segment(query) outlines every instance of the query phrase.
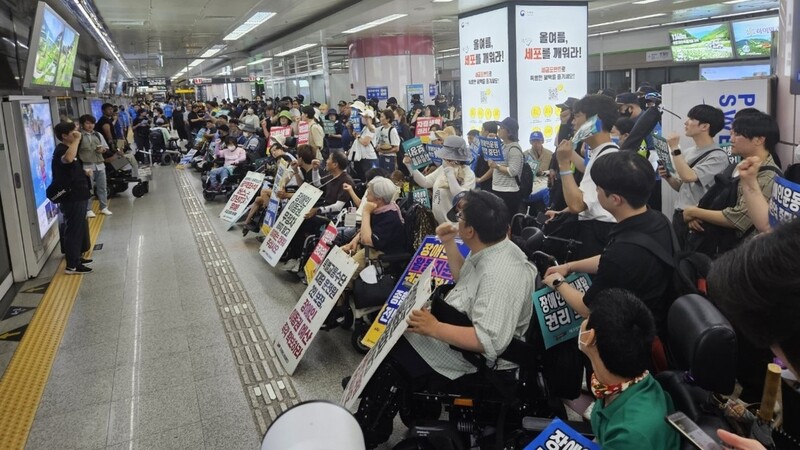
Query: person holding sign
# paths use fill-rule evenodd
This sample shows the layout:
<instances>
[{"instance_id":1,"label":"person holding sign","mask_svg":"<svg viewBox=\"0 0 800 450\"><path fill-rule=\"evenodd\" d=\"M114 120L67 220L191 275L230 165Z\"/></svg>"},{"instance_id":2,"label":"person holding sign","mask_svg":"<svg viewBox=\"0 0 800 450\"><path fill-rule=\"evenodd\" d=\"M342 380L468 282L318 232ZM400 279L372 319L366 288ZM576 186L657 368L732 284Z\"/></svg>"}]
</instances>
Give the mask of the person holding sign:
<instances>
[{"instance_id":1,"label":"person holding sign","mask_svg":"<svg viewBox=\"0 0 800 450\"><path fill-rule=\"evenodd\" d=\"M397 169L397 159L398 155L403 156L400 150L400 146L401 140L397 128L391 125L394 118L394 113L390 108L380 112L379 118L380 124L376 132L378 142L377 147L379 154L379 166L390 173Z\"/></svg>"},{"instance_id":2,"label":"person holding sign","mask_svg":"<svg viewBox=\"0 0 800 450\"><path fill-rule=\"evenodd\" d=\"M720 149L714 138L723 128L725 123L724 113L720 109L709 105L702 104L694 107L688 112L685 124L685 135L694 141L695 146L682 152L679 146L679 136L675 133L670 134L667 139L676 173L669 173L665 167L666 161L660 161L658 171L662 179L666 180L672 189L678 192L672 224L680 245L684 247L690 229L683 219L683 210L690 206L696 206L714 182L714 177L725 169L729 163L726 152Z\"/></svg>"},{"instance_id":3,"label":"person holding sign","mask_svg":"<svg viewBox=\"0 0 800 450\"><path fill-rule=\"evenodd\" d=\"M375 128L373 121L375 116L374 111L367 109L362 112L360 119L363 125L360 132L355 132L355 139L348 153L348 159L353 162L355 176L363 180L367 171L377 165L377 156L374 145L375 133Z\"/></svg>"},{"instance_id":4,"label":"person holding sign","mask_svg":"<svg viewBox=\"0 0 800 450\"><path fill-rule=\"evenodd\" d=\"M302 119L308 124L309 128L308 143L315 152L315 158L319 160L323 160L322 151L324 144L324 131L322 126L316 118L316 110L311 106L306 106L302 108Z\"/></svg>"},{"instance_id":5,"label":"person holding sign","mask_svg":"<svg viewBox=\"0 0 800 450\"><path fill-rule=\"evenodd\" d=\"M411 173L414 180L420 187L433 189L432 208L435 219L440 224L447 222L447 213L451 208L453 197L463 191L474 189L475 185L475 176L468 164L471 159L471 153L462 137L455 136L448 136L435 156L442 158L443 164L430 174L425 176L418 170L413 170L411 158L407 156L402 160Z\"/></svg>"},{"instance_id":6,"label":"person holding sign","mask_svg":"<svg viewBox=\"0 0 800 450\"><path fill-rule=\"evenodd\" d=\"M530 136L530 140L531 148L524 152L526 158L531 158L534 163L532 168L535 172L535 176L548 176L550 164L553 156L553 152L543 146L544 137L541 131L533 131Z\"/></svg>"},{"instance_id":7,"label":"person holding sign","mask_svg":"<svg viewBox=\"0 0 800 450\"><path fill-rule=\"evenodd\" d=\"M355 416L362 428L368 449L385 442L391 435L393 420L399 409L401 400L412 387L424 386L433 381L453 380L477 370L455 347L468 352L481 353L489 366L501 376L513 376L515 365L499 358L513 338L522 338L528 329L533 309L531 300L537 271L520 249L507 238L509 214L504 202L493 194L483 191L469 191L451 212L451 219L458 224L444 223L437 228L437 235L444 245L448 258L447 264L456 283L443 302L464 314L472 326L459 326L439 321L428 309L413 310L408 320L409 329L391 351L365 387ZM455 239L458 234L472 252L466 258L462 256Z\"/></svg>"},{"instance_id":8,"label":"person holding sign","mask_svg":"<svg viewBox=\"0 0 800 450\"><path fill-rule=\"evenodd\" d=\"M655 337L655 328L652 314L644 304L630 292L620 289L608 289L596 295L591 314L583 321L578 338L578 348L590 359L593 370L591 388L596 400L591 409L591 423L596 442L604 449L632 449L677 450L681 448L680 436L663 418L675 411L672 400L649 372L652 343Z\"/></svg>"},{"instance_id":9,"label":"person holding sign","mask_svg":"<svg viewBox=\"0 0 800 450\"><path fill-rule=\"evenodd\" d=\"M524 156L523 151L518 141L519 125L515 119L508 117L499 123L498 134L503 144L502 152L504 160L499 163L491 159L487 160L490 170L477 182L480 183L491 178L492 182L491 190L505 202L512 217L519 211L519 207L522 197L531 194L521 192L521 185L520 181L524 165Z\"/></svg>"}]
</instances>

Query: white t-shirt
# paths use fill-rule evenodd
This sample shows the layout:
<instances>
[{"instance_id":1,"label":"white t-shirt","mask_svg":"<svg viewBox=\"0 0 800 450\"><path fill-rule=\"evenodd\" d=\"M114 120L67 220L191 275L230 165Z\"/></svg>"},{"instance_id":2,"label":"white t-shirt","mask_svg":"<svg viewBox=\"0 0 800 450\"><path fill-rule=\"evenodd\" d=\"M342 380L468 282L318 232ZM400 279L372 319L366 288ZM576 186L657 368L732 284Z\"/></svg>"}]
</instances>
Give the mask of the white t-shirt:
<instances>
[{"instance_id":1,"label":"white t-shirt","mask_svg":"<svg viewBox=\"0 0 800 450\"><path fill-rule=\"evenodd\" d=\"M376 130L378 137L378 142L375 143L378 148L382 144L387 143L393 147L400 145L400 140L399 135L397 129L391 126L385 127L381 126Z\"/></svg>"},{"instance_id":2,"label":"white t-shirt","mask_svg":"<svg viewBox=\"0 0 800 450\"><path fill-rule=\"evenodd\" d=\"M591 150L589 162L586 166L584 175L579 187L583 195L583 200L587 208L579 214L579 220L595 220L605 222L615 223L616 221L612 215L600 205L597 193L597 187L591 176L591 168L596 160L600 157L608 155L619 151L619 147L611 141Z\"/></svg>"},{"instance_id":3,"label":"white t-shirt","mask_svg":"<svg viewBox=\"0 0 800 450\"><path fill-rule=\"evenodd\" d=\"M360 138L354 140L348 155L350 160L355 161L359 161L363 159L370 159L372 160L377 159L377 155L373 146L375 142L375 133L371 131L365 125L362 129ZM363 145L360 143L360 139L366 137L371 137L372 141L368 145Z\"/></svg>"}]
</instances>

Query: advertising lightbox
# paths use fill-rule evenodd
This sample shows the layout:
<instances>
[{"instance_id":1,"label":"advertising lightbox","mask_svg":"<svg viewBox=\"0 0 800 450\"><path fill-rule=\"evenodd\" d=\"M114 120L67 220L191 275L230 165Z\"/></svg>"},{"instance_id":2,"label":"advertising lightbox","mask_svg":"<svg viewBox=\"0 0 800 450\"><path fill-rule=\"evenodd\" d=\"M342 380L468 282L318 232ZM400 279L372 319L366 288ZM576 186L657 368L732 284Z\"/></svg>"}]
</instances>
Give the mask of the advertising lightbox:
<instances>
[{"instance_id":1,"label":"advertising lightbox","mask_svg":"<svg viewBox=\"0 0 800 450\"><path fill-rule=\"evenodd\" d=\"M672 52L674 61L681 62L716 60L733 58L733 50L729 23L724 23L675 29L669 30Z\"/></svg>"},{"instance_id":2,"label":"advertising lightbox","mask_svg":"<svg viewBox=\"0 0 800 450\"><path fill-rule=\"evenodd\" d=\"M493 10L459 18L460 61L462 108L463 112L462 125L464 132L474 129L480 129L484 122L492 120L499 121L511 114L510 94L511 86L509 59L514 56L509 55L509 19L507 6Z\"/></svg>"},{"instance_id":3,"label":"advertising lightbox","mask_svg":"<svg viewBox=\"0 0 800 450\"><path fill-rule=\"evenodd\" d=\"M24 130L30 169L35 204L38 220L40 239L44 237L57 218L57 207L47 199L46 188L52 181L52 156L55 143L53 132L53 125L49 101L41 102L21 102L22 120Z\"/></svg>"},{"instance_id":4,"label":"advertising lightbox","mask_svg":"<svg viewBox=\"0 0 800 450\"><path fill-rule=\"evenodd\" d=\"M46 4L40 0L34 21L30 45L30 55L27 65L24 87L37 86L58 87L69 88L71 84L74 66L77 54L79 34Z\"/></svg>"},{"instance_id":5,"label":"advertising lightbox","mask_svg":"<svg viewBox=\"0 0 800 450\"><path fill-rule=\"evenodd\" d=\"M587 29L588 15L586 5L516 5L516 24L517 118L520 125L520 140L526 142L531 131L539 131L544 134L545 142L551 142L558 132L560 121L560 110L555 106L570 97L581 98L587 93L588 67Z\"/></svg>"},{"instance_id":6,"label":"advertising lightbox","mask_svg":"<svg viewBox=\"0 0 800 450\"><path fill-rule=\"evenodd\" d=\"M106 59L101 59L98 71L96 90L95 92L99 95L103 95L105 91L107 81L111 74L111 68L109 63Z\"/></svg>"},{"instance_id":7,"label":"advertising lightbox","mask_svg":"<svg viewBox=\"0 0 800 450\"><path fill-rule=\"evenodd\" d=\"M772 43L772 31L778 31L779 25L779 20L777 16L733 22L732 26L736 52L738 57L756 57L769 58L771 53Z\"/></svg>"}]
</instances>

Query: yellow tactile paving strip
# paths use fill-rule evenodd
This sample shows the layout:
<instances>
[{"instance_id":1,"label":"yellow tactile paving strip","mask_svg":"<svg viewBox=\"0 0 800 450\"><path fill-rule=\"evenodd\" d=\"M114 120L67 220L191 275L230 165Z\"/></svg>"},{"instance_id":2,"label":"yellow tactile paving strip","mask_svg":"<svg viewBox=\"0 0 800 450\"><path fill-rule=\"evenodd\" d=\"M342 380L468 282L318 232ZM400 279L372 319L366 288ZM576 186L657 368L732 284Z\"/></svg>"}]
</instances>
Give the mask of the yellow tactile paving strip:
<instances>
[{"instance_id":1,"label":"yellow tactile paving strip","mask_svg":"<svg viewBox=\"0 0 800 450\"><path fill-rule=\"evenodd\" d=\"M11 450L24 448L46 385L69 317L83 277L64 274L65 260L61 261L33 317L0 382L0 448ZM105 216L99 213L99 206L96 200L92 206L98 217L89 220L92 249L104 222ZM91 247L87 256L92 252Z\"/></svg>"}]
</instances>

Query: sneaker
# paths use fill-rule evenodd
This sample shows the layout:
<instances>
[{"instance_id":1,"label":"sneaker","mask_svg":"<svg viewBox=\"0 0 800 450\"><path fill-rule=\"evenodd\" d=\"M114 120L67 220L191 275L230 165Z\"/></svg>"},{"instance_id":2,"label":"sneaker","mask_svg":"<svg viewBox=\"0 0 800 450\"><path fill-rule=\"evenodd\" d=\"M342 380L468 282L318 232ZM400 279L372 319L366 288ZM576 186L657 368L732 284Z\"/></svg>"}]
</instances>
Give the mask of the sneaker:
<instances>
[{"instance_id":1,"label":"sneaker","mask_svg":"<svg viewBox=\"0 0 800 450\"><path fill-rule=\"evenodd\" d=\"M113 213L106 207L101 210L100 213L105 215L108 216L112 215Z\"/></svg>"},{"instance_id":2,"label":"sneaker","mask_svg":"<svg viewBox=\"0 0 800 450\"><path fill-rule=\"evenodd\" d=\"M67 274L82 274L91 273L92 269L81 264L80 264L75 267L76 268L70 268L68 266L65 270L66 275Z\"/></svg>"},{"instance_id":3,"label":"sneaker","mask_svg":"<svg viewBox=\"0 0 800 450\"><path fill-rule=\"evenodd\" d=\"M284 264L284 265L283 269L288 272L298 272L300 267L300 263L299 259L288 259Z\"/></svg>"},{"instance_id":4,"label":"sneaker","mask_svg":"<svg viewBox=\"0 0 800 450\"><path fill-rule=\"evenodd\" d=\"M90 265L93 261L92 259L81 258L80 260L80 264L84 266L86 266Z\"/></svg>"},{"instance_id":5,"label":"sneaker","mask_svg":"<svg viewBox=\"0 0 800 450\"><path fill-rule=\"evenodd\" d=\"M96 215L93 211L89 210L86 213L86 217L89 218L95 218L96 216Z\"/></svg>"}]
</instances>

